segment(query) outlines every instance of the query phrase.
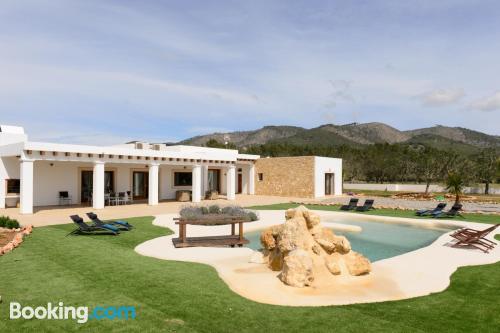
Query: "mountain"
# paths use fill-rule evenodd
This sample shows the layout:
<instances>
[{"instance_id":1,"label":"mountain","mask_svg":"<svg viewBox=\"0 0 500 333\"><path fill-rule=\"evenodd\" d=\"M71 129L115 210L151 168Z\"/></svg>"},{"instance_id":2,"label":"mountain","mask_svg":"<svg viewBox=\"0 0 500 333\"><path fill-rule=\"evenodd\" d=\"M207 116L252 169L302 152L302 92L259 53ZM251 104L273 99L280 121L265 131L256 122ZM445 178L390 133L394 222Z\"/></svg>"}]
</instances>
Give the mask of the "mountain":
<instances>
[{"instance_id":1,"label":"mountain","mask_svg":"<svg viewBox=\"0 0 500 333\"><path fill-rule=\"evenodd\" d=\"M196 136L179 142L179 144L190 145L204 145L209 140L214 139L222 143L222 142L229 141L233 143L237 146L246 146L258 144L263 144L273 140L291 137L307 130L301 127L289 126L266 126L258 130L248 131L239 131L227 133L216 133L205 135Z\"/></svg>"},{"instance_id":2,"label":"mountain","mask_svg":"<svg viewBox=\"0 0 500 333\"><path fill-rule=\"evenodd\" d=\"M407 131L403 132L412 137L423 134L434 135L446 138L455 141L483 148L494 146L498 146L500 142L500 138L497 136L493 136L483 133L460 127L449 127L439 125L432 127Z\"/></svg>"},{"instance_id":3,"label":"mountain","mask_svg":"<svg viewBox=\"0 0 500 333\"><path fill-rule=\"evenodd\" d=\"M242 131L226 133L216 133L198 136L179 142L179 144L194 145L204 145L209 139L214 139L220 142L230 141L240 148L258 144L271 143L286 143L298 145L324 145L337 146L341 145L358 146L380 143L387 143L392 144L396 143L414 145L424 145L442 149L452 149L466 153L470 153L482 148L491 147L500 148L500 137L487 134L459 127L448 127L439 125L432 127L405 131L401 131L383 123L374 122L362 124L356 123L341 125L326 124L310 129L292 126L266 126L260 129L251 131Z\"/></svg>"}]
</instances>

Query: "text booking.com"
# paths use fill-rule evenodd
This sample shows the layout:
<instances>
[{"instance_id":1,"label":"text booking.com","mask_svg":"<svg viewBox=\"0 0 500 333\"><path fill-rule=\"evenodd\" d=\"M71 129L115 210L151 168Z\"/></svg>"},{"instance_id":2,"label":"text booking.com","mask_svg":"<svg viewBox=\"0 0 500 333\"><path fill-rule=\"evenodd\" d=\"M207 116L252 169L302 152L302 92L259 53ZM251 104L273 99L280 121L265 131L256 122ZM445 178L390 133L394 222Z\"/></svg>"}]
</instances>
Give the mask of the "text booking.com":
<instances>
[{"instance_id":1,"label":"text booking.com","mask_svg":"<svg viewBox=\"0 0 500 333\"><path fill-rule=\"evenodd\" d=\"M21 319L54 320L65 320L72 319L81 324L88 322L88 320L121 320L136 319L136 310L134 306L97 306L93 308L90 308L86 306L65 306L63 302L55 304L49 302L46 306L39 306L35 307L29 306L23 306L17 302L11 302L10 305L9 312L11 320Z\"/></svg>"}]
</instances>

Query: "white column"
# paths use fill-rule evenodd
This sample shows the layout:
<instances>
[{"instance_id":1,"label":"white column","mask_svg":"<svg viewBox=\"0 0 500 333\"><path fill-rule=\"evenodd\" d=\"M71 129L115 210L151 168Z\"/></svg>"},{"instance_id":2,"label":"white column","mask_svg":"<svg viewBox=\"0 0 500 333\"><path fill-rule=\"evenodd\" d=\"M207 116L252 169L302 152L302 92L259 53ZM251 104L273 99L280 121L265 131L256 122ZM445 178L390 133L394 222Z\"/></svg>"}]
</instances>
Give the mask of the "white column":
<instances>
[{"instance_id":1,"label":"white column","mask_svg":"<svg viewBox=\"0 0 500 333\"><path fill-rule=\"evenodd\" d=\"M235 188L236 178L235 165L231 165L227 168L226 175L226 182L227 190L226 188L227 195L227 199L230 200L234 200L235 198Z\"/></svg>"},{"instance_id":2,"label":"white column","mask_svg":"<svg viewBox=\"0 0 500 333\"><path fill-rule=\"evenodd\" d=\"M248 171L248 194L253 195L255 194L255 166L253 163L249 166Z\"/></svg>"},{"instance_id":3,"label":"white column","mask_svg":"<svg viewBox=\"0 0 500 333\"><path fill-rule=\"evenodd\" d=\"M20 214L33 214L33 164L34 160L28 159L21 159L20 164Z\"/></svg>"},{"instance_id":4,"label":"white column","mask_svg":"<svg viewBox=\"0 0 500 333\"><path fill-rule=\"evenodd\" d=\"M192 169L192 201L193 203L197 203L201 201L202 180L201 173L201 166L199 165L194 165Z\"/></svg>"},{"instance_id":5,"label":"white column","mask_svg":"<svg viewBox=\"0 0 500 333\"><path fill-rule=\"evenodd\" d=\"M6 181L4 177L0 177L0 209L4 209L5 207L6 186ZM2 162L0 158L0 160L0 165Z\"/></svg>"},{"instance_id":6,"label":"white column","mask_svg":"<svg viewBox=\"0 0 500 333\"><path fill-rule=\"evenodd\" d=\"M92 198L93 202L93 209L103 209L105 205L104 197L105 187L104 189L105 183L105 163L101 161L95 161L93 169L93 194Z\"/></svg>"},{"instance_id":7,"label":"white column","mask_svg":"<svg viewBox=\"0 0 500 333\"><path fill-rule=\"evenodd\" d=\"M203 165L202 168L202 180L203 178L202 184L203 182L202 191L202 197L204 197L206 192L209 188L208 179L208 165Z\"/></svg>"},{"instance_id":8,"label":"white column","mask_svg":"<svg viewBox=\"0 0 500 333\"><path fill-rule=\"evenodd\" d=\"M158 205L159 185L159 164L157 163L152 163L149 167L149 181L148 188L149 192L148 197L148 204L151 205Z\"/></svg>"}]
</instances>

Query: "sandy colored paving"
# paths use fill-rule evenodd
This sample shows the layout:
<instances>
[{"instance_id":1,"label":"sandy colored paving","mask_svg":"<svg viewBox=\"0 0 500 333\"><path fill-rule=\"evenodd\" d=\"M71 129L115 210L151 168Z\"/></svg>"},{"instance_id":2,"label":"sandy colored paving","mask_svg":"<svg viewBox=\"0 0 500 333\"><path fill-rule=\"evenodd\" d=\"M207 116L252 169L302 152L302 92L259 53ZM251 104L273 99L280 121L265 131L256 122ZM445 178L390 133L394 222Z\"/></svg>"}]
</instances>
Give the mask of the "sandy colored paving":
<instances>
[{"instance_id":1,"label":"sandy colored paving","mask_svg":"<svg viewBox=\"0 0 500 333\"><path fill-rule=\"evenodd\" d=\"M486 254L476 249L451 247L452 242L449 233L445 233L429 246L394 257L374 262L371 274L364 276L340 276L332 278L328 285L320 290L313 288L295 288L284 285L277 277L278 272L270 271L265 264L250 263L253 250L246 248L173 248L172 238L177 236L177 228L173 220L174 214L156 216L153 224L172 229L176 234L152 239L137 246L135 250L140 254L160 259L193 262L207 264L215 268L220 276L232 290L242 296L257 302L279 305L298 306L317 306L389 301L428 295L446 289L450 282L450 277L458 267L494 263L500 261L500 246ZM488 224L457 221L443 221L359 215L361 219L396 223L411 223L426 226L467 227L481 230L487 228ZM284 222L284 211L260 211L260 221L253 223L249 223L245 226L247 231L261 229L271 225ZM202 236L229 233L229 226L188 226L188 236ZM323 217L328 217L341 221L346 216L352 217L358 214L350 213L315 211ZM494 239L491 234L488 239Z\"/></svg>"},{"instance_id":2,"label":"sandy colored paving","mask_svg":"<svg viewBox=\"0 0 500 333\"><path fill-rule=\"evenodd\" d=\"M71 223L69 216L74 214L78 214L88 220L85 213L93 211L102 219L111 219L144 216L154 216L162 214L177 213L181 207L191 204L188 202L165 201L160 203L156 206L150 206L146 203L138 203L131 205L107 206L103 209L94 211L93 207L76 205L72 206L59 206L35 207L35 212L31 215L21 215L18 208L14 208L0 209L0 215L5 215L18 220L22 225L32 224L36 227L50 225ZM301 199L297 198L251 195L236 195L236 201L228 201L224 199L216 200L204 200L201 204L208 205L214 204L225 205L239 205L243 206L264 205L281 203L285 203L293 201L300 201Z\"/></svg>"}]
</instances>

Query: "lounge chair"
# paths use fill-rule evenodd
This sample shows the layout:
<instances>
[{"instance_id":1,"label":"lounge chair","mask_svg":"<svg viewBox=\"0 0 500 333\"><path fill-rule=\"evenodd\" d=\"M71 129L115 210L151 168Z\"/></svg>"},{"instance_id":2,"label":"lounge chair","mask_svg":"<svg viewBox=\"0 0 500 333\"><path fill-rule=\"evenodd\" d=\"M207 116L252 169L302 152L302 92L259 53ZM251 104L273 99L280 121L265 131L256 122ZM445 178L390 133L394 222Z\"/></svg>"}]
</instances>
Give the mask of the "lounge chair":
<instances>
[{"instance_id":1,"label":"lounge chair","mask_svg":"<svg viewBox=\"0 0 500 333\"><path fill-rule=\"evenodd\" d=\"M437 214L440 212L445 208L447 204L445 203L440 203L433 209L426 209L418 210L416 213L417 216L426 216L430 215Z\"/></svg>"},{"instance_id":2,"label":"lounge chair","mask_svg":"<svg viewBox=\"0 0 500 333\"><path fill-rule=\"evenodd\" d=\"M498 244L494 242L485 238L488 234L494 231L500 224L495 225L483 230L478 230L466 228L460 229L451 234L450 236L458 241L454 246L471 246L476 248L486 253L493 248Z\"/></svg>"},{"instance_id":3,"label":"lounge chair","mask_svg":"<svg viewBox=\"0 0 500 333\"><path fill-rule=\"evenodd\" d=\"M468 228L464 228L457 230L453 233L451 235L452 237L460 235L473 236L479 236L485 241L493 245L497 245L498 244L485 238L485 236L486 236L493 231L498 227L500 227L500 224L496 224L492 226L483 230L479 230Z\"/></svg>"},{"instance_id":4,"label":"lounge chair","mask_svg":"<svg viewBox=\"0 0 500 333\"><path fill-rule=\"evenodd\" d=\"M119 229L109 224L105 224L101 226L91 225L86 224L80 216L76 215L71 215L70 217L73 222L79 227L67 235L76 234L103 234L103 233L115 235L119 235Z\"/></svg>"},{"instance_id":5,"label":"lounge chair","mask_svg":"<svg viewBox=\"0 0 500 333\"><path fill-rule=\"evenodd\" d=\"M352 210L356 209L357 205L357 204L359 200L358 198L351 198L348 204L340 207L341 210L347 210L345 211Z\"/></svg>"},{"instance_id":6,"label":"lounge chair","mask_svg":"<svg viewBox=\"0 0 500 333\"><path fill-rule=\"evenodd\" d=\"M96 214L92 212L90 212L86 214L92 221L96 226L100 226L107 225L105 224L111 225L120 230L124 230L127 231L132 229L133 227L132 225L125 221L110 221L106 223L100 220Z\"/></svg>"},{"instance_id":7,"label":"lounge chair","mask_svg":"<svg viewBox=\"0 0 500 333\"><path fill-rule=\"evenodd\" d=\"M461 215L459 211L462 209L462 204L454 204L450 210L446 212L442 211L435 213L431 214L433 218L438 218L453 217L458 216L463 217L463 215Z\"/></svg>"},{"instance_id":8,"label":"lounge chair","mask_svg":"<svg viewBox=\"0 0 500 333\"><path fill-rule=\"evenodd\" d=\"M356 207L356 211L367 211L372 209L376 209L373 206L374 200L372 199L366 199L363 205L363 206Z\"/></svg>"}]
</instances>

